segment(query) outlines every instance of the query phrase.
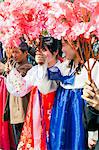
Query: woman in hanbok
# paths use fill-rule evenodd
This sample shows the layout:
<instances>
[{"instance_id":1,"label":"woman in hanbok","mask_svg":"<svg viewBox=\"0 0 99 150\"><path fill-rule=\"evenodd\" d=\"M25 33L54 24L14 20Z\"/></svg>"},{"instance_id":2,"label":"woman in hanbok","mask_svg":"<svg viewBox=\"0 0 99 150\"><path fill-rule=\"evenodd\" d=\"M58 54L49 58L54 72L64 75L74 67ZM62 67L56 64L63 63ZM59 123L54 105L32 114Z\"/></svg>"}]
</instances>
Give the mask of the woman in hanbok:
<instances>
[{"instance_id":1,"label":"woman in hanbok","mask_svg":"<svg viewBox=\"0 0 99 150\"><path fill-rule=\"evenodd\" d=\"M43 65L44 61L45 63L45 57L49 68L53 66L56 66L61 62L57 61L58 50L57 47L57 40L54 39L50 37L43 39L42 52L37 52L36 55L36 60L39 65L35 66L33 66L28 72L27 74L23 79L16 69L12 69L8 75L7 76L7 80L6 82L8 91L14 95L17 96L22 96L26 94L31 91L31 94L29 103L27 111L26 119L24 124L18 147L19 150L22 149L29 149L40 150L44 150L48 149L48 147L47 143L49 143L49 134L50 118L51 110L52 108L55 95L55 91L57 86L57 84L55 81L51 88L50 93L49 93L45 95L41 94L42 93L46 93L46 87L49 87L50 82L49 84L43 77L43 74L45 77L46 65L46 64ZM41 63L42 61L42 65L40 65Z\"/></svg>"},{"instance_id":2,"label":"woman in hanbok","mask_svg":"<svg viewBox=\"0 0 99 150\"><path fill-rule=\"evenodd\" d=\"M87 147L86 133L83 124L82 119L83 109L85 105L85 101L81 98L82 92L83 87L88 77L87 76L87 70L80 64L79 63L78 59L76 56L75 51L73 51L71 47L67 41L63 40L62 41L62 51L66 54L66 58L63 63L59 64L58 67L53 67L51 70L47 69L48 75L48 77L46 77L46 73L44 77L49 79L48 81L50 84L46 88L46 92L50 92L51 86L50 86L53 81L59 82L59 84L58 89L57 89L55 98L52 111L50 124L49 143L49 150L85 150ZM92 76L93 80L97 83L97 86L99 86L99 62L96 62L92 72ZM90 59L90 67L94 63L95 59ZM47 79L46 80L47 83Z\"/></svg>"}]
</instances>

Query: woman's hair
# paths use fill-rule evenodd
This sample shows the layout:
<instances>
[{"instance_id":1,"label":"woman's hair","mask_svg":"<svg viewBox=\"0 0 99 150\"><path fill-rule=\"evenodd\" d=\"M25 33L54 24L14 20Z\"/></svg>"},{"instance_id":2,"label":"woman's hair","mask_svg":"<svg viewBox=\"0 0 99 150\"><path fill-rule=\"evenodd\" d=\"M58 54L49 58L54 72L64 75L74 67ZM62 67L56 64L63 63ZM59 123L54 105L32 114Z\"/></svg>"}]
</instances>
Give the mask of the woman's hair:
<instances>
[{"instance_id":1,"label":"woman's hair","mask_svg":"<svg viewBox=\"0 0 99 150\"><path fill-rule=\"evenodd\" d=\"M19 48L23 53L29 50L29 47L27 43L22 41L19 45Z\"/></svg>"},{"instance_id":2,"label":"woman's hair","mask_svg":"<svg viewBox=\"0 0 99 150\"><path fill-rule=\"evenodd\" d=\"M61 45L61 41L57 39L55 39L52 37L42 37L42 49L46 49L46 46L52 54L58 50L59 51L60 51L62 46Z\"/></svg>"},{"instance_id":3,"label":"woman's hair","mask_svg":"<svg viewBox=\"0 0 99 150\"><path fill-rule=\"evenodd\" d=\"M75 73L79 74L81 71L81 67L82 69L83 65L84 64L78 63L78 65L75 71ZM72 69L74 62L74 60L72 59L69 64L69 67Z\"/></svg>"}]
</instances>

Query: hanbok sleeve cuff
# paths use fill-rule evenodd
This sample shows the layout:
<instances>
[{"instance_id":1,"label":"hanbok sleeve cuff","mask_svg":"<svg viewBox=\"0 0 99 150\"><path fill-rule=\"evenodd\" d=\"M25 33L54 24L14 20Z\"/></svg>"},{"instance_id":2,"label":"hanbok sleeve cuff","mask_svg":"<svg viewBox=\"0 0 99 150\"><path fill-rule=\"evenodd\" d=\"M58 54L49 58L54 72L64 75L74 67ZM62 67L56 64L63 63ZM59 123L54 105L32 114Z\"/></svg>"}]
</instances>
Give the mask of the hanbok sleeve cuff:
<instances>
[{"instance_id":1,"label":"hanbok sleeve cuff","mask_svg":"<svg viewBox=\"0 0 99 150\"><path fill-rule=\"evenodd\" d=\"M47 68L48 66L46 62L45 64L41 65L38 64L38 69L37 78L41 80L41 79L45 78L45 77L47 73Z\"/></svg>"},{"instance_id":2,"label":"hanbok sleeve cuff","mask_svg":"<svg viewBox=\"0 0 99 150\"><path fill-rule=\"evenodd\" d=\"M38 65L37 80L37 86L41 93L43 94L47 94L51 92L56 90L57 88L57 83L54 81L49 80L48 77L47 67L47 63L46 63L42 65Z\"/></svg>"},{"instance_id":3,"label":"hanbok sleeve cuff","mask_svg":"<svg viewBox=\"0 0 99 150\"><path fill-rule=\"evenodd\" d=\"M22 97L26 95L30 90L31 89L27 89L26 84L26 82L18 71L14 68L13 68L7 76L6 83L7 89L12 95Z\"/></svg>"},{"instance_id":4,"label":"hanbok sleeve cuff","mask_svg":"<svg viewBox=\"0 0 99 150\"><path fill-rule=\"evenodd\" d=\"M88 138L91 139L96 140L97 142L98 138L98 130L94 131L88 131Z\"/></svg>"}]
</instances>

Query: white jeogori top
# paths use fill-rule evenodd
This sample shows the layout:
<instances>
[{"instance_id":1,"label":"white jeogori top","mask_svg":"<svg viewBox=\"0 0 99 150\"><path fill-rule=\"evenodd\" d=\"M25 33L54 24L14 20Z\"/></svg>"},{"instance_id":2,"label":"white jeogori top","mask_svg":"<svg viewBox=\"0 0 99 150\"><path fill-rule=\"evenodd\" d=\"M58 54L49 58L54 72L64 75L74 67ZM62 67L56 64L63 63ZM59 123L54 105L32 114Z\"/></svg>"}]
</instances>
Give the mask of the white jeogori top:
<instances>
[{"instance_id":1,"label":"white jeogori top","mask_svg":"<svg viewBox=\"0 0 99 150\"><path fill-rule=\"evenodd\" d=\"M57 83L54 81L52 81L48 80L47 71L47 64L43 64L45 65L37 65L32 67L27 73L25 77L22 77L20 73L14 68L13 68L7 76L7 78L5 80L7 88L8 91L15 96L23 97L25 95L30 92L33 86L37 86L41 93L45 94L49 91L52 92L50 91L55 91L57 88ZM60 64L59 60L55 65L56 66L58 66Z\"/></svg>"},{"instance_id":2,"label":"white jeogori top","mask_svg":"<svg viewBox=\"0 0 99 150\"><path fill-rule=\"evenodd\" d=\"M66 85L65 85L61 83L60 84L63 88L68 89L80 89L84 87L85 83L88 79L88 74L86 69L85 68L84 66L81 70L81 73L80 74L76 74L75 76L75 80L73 85L68 85L70 84ZM92 71L92 78L96 84L99 89L99 62L97 61ZM66 75L64 68L66 67L62 66L60 68L62 74L65 75ZM90 68L92 66L95 60L94 59L90 59L89 63L90 61ZM84 64L87 66L87 63ZM65 64L61 64L59 65L63 65Z\"/></svg>"}]
</instances>

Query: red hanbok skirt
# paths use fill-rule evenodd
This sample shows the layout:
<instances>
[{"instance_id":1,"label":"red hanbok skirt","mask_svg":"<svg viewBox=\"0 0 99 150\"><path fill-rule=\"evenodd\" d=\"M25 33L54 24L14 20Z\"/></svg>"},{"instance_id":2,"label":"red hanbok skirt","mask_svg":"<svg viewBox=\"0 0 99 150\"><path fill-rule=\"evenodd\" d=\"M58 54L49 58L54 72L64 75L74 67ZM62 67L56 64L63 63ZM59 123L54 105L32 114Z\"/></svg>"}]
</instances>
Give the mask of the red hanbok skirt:
<instances>
[{"instance_id":1,"label":"red hanbok skirt","mask_svg":"<svg viewBox=\"0 0 99 150\"><path fill-rule=\"evenodd\" d=\"M31 92L30 99L27 111L27 113L23 128L18 147L18 150L28 150L26 149L35 150L47 150L47 142L46 142L49 135L50 120L51 114L51 110L53 105L55 94L55 92L52 92L48 94L44 95L38 92L38 91L37 87L33 87ZM35 145L35 140L36 132L34 135L34 133L36 130L39 134L40 138L38 144L39 142L39 147ZM37 101L37 96L39 100L38 101L39 105L35 105L35 104ZM38 125L40 123L40 128L38 128ZM39 118L38 120L38 124L37 123L37 118ZM40 117L38 114L40 111ZM39 129L40 131L40 132L38 131ZM33 110L35 109L36 111Z\"/></svg>"}]
</instances>

